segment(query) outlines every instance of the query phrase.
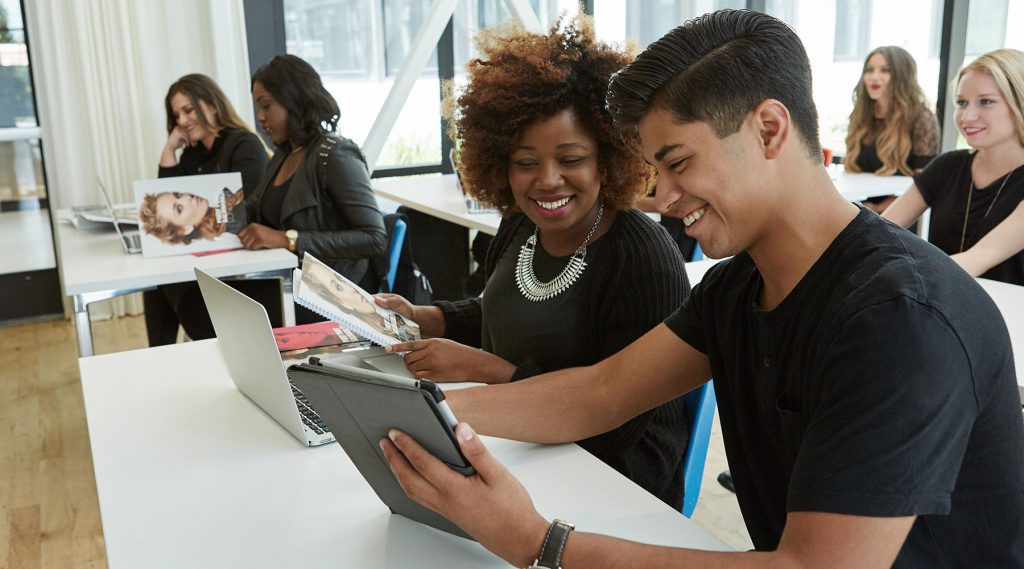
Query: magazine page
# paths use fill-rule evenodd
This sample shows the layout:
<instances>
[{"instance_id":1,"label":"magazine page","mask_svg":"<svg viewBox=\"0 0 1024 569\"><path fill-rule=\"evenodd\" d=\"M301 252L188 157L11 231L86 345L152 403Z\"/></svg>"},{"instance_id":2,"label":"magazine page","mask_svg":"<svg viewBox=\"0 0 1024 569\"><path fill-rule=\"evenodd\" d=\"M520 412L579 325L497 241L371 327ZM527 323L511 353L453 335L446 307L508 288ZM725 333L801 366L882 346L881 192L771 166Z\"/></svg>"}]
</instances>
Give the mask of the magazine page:
<instances>
[{"instance_id":1,"label":"magazine page","mask_svg":"<svg viewBox=\"0 0 1024 569\"><path fill-rule=\"evenodd\" d=\"M274 328L273 332L279 351L285 351L326 346L334 346L353 343L358 343L363 341L359 336L334 321L328 321L285 327Z\"/></svg>"},{"instance_id":2,"label":"magazine page","mask_svg":"<svg viewBox=\"0 0 1024 569\"><path fill-rule=\"evenodd\" d=\"M382 346L419 339L419 329L417 324L388 309L378 306L371 295L311 255L307 252L303 257L301 275L294 285L294 298L297 303L329 319L337 322L373 342Z\"/></svg>"},{"instance_id":3,"label":"magazine page","mask_svg":"<svg viewBox=\"0 0 1024 569\"><path fill-rule=\"evenodd\" d=\"M243 195L241 173L231 173L176 177L137 181L133 183L138 215L141 241L144 257L160 257L243 247L236 234L248 223Z\"/></svg>"}]
</instances>

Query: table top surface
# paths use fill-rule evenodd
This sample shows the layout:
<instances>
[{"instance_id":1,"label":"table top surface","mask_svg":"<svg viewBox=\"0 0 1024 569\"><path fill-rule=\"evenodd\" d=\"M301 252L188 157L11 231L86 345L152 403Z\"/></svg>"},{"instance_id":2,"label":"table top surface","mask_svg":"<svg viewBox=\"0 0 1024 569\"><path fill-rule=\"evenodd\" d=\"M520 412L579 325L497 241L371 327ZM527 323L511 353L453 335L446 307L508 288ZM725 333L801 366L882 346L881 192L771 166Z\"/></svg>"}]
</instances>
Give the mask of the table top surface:
<instances>
[{"instance_id":1,"label":"table top surface","mask_svg":"<svg viewBox=\"0 0 1024 569\"><path fill-rule=\"evenodd\" d=\"M500 214L493 212L470 213L465 197L458 188L456 174L448 175L373 179L372 184L375 192L381 196L416 210L465 227L478 230L491 235L496 233L501 220Z\"/></svg>"},{"instance_id":2,"label":"table top surface","mask_svg":"<svg viewBox=\"0 0 1024 569\"><path fill-rule=\"evenodd\" d=\"M905 176L879 176L869 173L848 173L842 167L837 165L830 171L833 183L840 194L850 201L857 202L863 201L869 198L892 195L902 195L913 183L912 178Z\"/></svg>"},{"instance_id":3,"label":"table top surface","mask_svg":"<svg viewBox=\"0 0 1024 569\"><path fill-rule=\"evenodd\" d=\"M995 302L1003 316L1009 333L1014 352L1015 366L1018 384L1021 388L1022 400L1024 400L1024 287L1017 285L985 279L977 279L978 283L985 289Z\"/></svg>"},{"instance_id":4,"label":"table top surface","mask_svg":"<svg viewBox=\"0 0 1024 569\"><path fill-rule=\"evenodd\" d=\"M80 368L109 567L287 567L315 563L332 567L506 568L504 563L474 543L390 514L336 443L307 449L245 397L232 385L215 339L80 359ZM575 445L537 445L485 437L488 447L522 480L542 515L574 521L580 530L600 532L649 543L726 550L726 546L699 527Z\"/></svg>"},{"instance_id":5,"label":"table top surface","mask_svg":"<svg viewBox=\"0 0 1024 569\"><path fill-rule=\"evenodd\" d=\"M122 249L120 239L112 229L77 229L61 221L57 226L57 243L65 294L70 295L105 291L139 289L165 284L195 280L193 268L198 267L217 277L295 268L297 264L297 256L284 249L271 249L255 251L241 250L202 256L184 255L148 259L139 254L127 254ZM67 212L57 212L59 217Z\"/></svg>"},{"instance_id":6,"label":"table top surface","mask_svg":"<svg viewBox=\"0 0 1024 569\"><path fill-rule=\"evenodd\" d=\"M448 175L373 179L373 188L378 195L419 211L471 229L476 229L492 235L496 232L502 218L496 213L470 213L466 203L466 198L458 188L456 176L452 173ZM849 201L861 201L871 197L902 194L912 183L912 178L901 176L878 176L866 173L847 173L838 165L831 173L836 189Z\"/></svg>"}]
</instances>

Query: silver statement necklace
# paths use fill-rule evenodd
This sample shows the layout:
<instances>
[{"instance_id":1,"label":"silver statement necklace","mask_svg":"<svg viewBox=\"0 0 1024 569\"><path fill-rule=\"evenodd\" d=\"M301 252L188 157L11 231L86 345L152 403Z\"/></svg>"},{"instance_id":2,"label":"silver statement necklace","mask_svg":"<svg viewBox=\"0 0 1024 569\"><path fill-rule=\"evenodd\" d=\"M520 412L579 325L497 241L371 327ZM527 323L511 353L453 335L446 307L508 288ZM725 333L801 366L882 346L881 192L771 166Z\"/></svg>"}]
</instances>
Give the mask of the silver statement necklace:
<instances>
[{"instance_id":1,"label":"silver statement necklace","mask_svg":"<svg viewBox=\"0 0 1024 569\"><path fill-rule=\"evenodd\" d=\"M566 267L552 280L542 283L537 277L533 269L534 255L538 240L538 231L537 227L520 250L516 268L516 282L519 289L526 299L536 302L542 301L560 294L573 285L582 274L587 265L585 261L587 246L601 221L604 209L603 202L599 206L597 218L582 244L572 255Z\"/></svg>"}]
</instances>

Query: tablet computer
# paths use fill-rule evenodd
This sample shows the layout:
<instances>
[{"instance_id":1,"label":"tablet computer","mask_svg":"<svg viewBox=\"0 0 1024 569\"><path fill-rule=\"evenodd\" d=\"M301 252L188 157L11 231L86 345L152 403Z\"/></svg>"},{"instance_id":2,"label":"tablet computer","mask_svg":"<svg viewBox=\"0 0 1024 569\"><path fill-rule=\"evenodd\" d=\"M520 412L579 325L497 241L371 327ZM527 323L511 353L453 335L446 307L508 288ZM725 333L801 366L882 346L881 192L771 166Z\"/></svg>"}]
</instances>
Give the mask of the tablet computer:
<instances>
[{"instance_id":1,"label":"tablet computer","mask_svg":"<svg viewBox=\"0 0 1024 569\"><path fill-rule=\"evenodd\" d=\"M288 378L300 389L337 439L342 448L381 500L393 512L452 534L471 539L468 535L444 517L416 503L407 496L392 473L378 442L393 428L407 433L429 452L463 475L471 475L475 471L462 454L453 430L456 423L440 389L432 382L395 376L372 369L356 357L325 360L311 357L309 363L288 367Z\"/></svg>"}]
</instances>

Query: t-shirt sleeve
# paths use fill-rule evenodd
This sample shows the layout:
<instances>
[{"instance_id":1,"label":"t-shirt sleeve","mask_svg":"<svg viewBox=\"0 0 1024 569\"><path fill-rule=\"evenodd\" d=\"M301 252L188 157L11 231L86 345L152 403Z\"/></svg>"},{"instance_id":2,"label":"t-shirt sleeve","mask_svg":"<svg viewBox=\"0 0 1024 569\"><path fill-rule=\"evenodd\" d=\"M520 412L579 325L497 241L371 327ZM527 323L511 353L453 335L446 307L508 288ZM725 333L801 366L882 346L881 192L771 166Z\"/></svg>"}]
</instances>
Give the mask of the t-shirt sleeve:
<instances>
[{"instance_id":1,"label":"t-shirt sleeve","mask_svg":"<svg viewBox=\"0 0 1024 569\"><path fill-rule=\"evenodd\" d=\"M955 160L955 153L947 153L939 156L934 159L920 172L913 175L914 183L926 203L931 206L936 195L949 180L952 172L953 161Z\"/></svg>"},{"instance_id":2,"label":"t-shirt sleeve","mask_svg":"<svg viewBox=\"0 0 1024 569\"><path fill-rule=\"evenodd\" d=\"M690 294L676 310L668 316L664 322L669 329L685 342L704 354L708 354L708 344L706 340L702 317L700 309L702 305L702 298L710 275L706 275L704 280L693 287Z\"/></svg>"},{"instance_id":3,"label":"t-shirt sleeve","mask_svg":"<svg viewBox=\"0 0 1024 569\"><path fill-rule=\"evenodd\" d=\"M822 357L823 391L812 417L785 409L784 397L779 400L780 413L788 417L788 427L804 433L798 445L787 500L787 511L815 511L870 516L944 515L950 512L951 498L978 408L970 364L961 342L940 313L913 300L902 296L862 310L848 318Z\"/></svg>"}]
</instances>

